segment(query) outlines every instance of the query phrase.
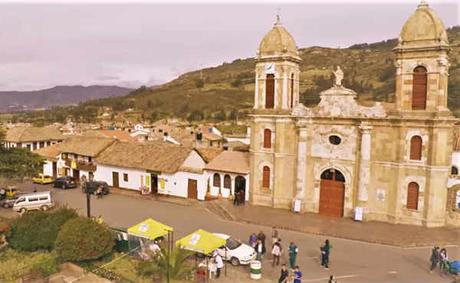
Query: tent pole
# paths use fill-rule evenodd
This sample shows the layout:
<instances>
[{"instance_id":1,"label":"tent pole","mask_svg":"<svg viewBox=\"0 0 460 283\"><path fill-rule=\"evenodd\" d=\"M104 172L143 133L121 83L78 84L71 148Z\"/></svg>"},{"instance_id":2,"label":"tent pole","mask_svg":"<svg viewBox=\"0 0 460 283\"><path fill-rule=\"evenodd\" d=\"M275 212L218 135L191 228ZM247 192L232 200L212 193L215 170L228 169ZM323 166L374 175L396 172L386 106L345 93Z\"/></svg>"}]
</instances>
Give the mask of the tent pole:
<instances>
[{"instance_id":1,"label":"tent pole","mask_svg":"<svg viewBox=\"0 0 460 283\"><path fill-rule=\"evenodd\" d=\"M170 265L169 267L170 263L170 251L171 253L170 248L170 234L168 231L168 244L167 259L166 257L167 261L167 283L171 282L170 281Z\"/></svg>"},{"instance_id":2,"label":"tent pole","mask_svg":"<svg viewBox=\"0 0 460 283\"><path fill-rule=\"evenodd\" d=\"M227 249L225 245L224 247L225 255L225 259L227 259ZM225 277L227 277L227 265L226 263L224 267L225 269Z\"/></svg>"}]
</instances>

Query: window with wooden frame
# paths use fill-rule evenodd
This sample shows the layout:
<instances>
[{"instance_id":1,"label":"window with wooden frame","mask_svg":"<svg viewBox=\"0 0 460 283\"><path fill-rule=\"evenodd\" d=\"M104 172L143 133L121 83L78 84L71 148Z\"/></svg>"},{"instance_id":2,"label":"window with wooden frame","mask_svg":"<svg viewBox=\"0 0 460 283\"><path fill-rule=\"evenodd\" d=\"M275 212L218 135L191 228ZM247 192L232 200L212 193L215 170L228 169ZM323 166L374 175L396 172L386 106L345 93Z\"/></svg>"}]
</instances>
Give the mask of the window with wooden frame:
<instances>
[{"instance_id":1,"label":"window with wooden frame","mask_svg":"<svg viewBox=\"0 0 460 283\"><path fill-rule=\"evenodd\" d=\"M268 74L266 75L266 79L265 102L265 107L266 109L270 109L274 108L274 100L275 88L275 84L274 75L272 74Z\"/></svg>"},{"instance_id":2,"label":"window with wooden frame","mask_svg":"<svg viewBox=\"0 0 460 283\"><path fill-rule=\"evenodd\" d=\"M262 186L264 188L269 189L270 187L270 168L268 166L264 166L263 169Z\"/></svg>"},{"instance_id":3,"label":"window with wooden frame","mask_svg":"<svg viewBox=\"0 0 460 283\"><path fill-rule=\"evenodd\" d=\"M128 180L128 174L124 173L123 176L123 180L126 182L128 182L129 178Z\"/></svg>"},{"instance_id":4,"label":"window with wooden frame","mask_svg":"<svg viewBox=\"0 0 460 283\"><path fill-rule=\"evenodd\" d=\"M220 187L221 185L220 179L220 175L217 173L216 172L213 176L213 186L216 187Z\"/></svg>"},{"instance_id":5,"label":"window with wooden frame","mask_svg":"<svg viewBox=\"0 0 460 283\"><path fill-rule=\"evenodd\" d=\"M451 169L451 175L458 175L458 168L456 166L452 166Z\"/></svg>"},{"instance_id":6,"label":"window with wooden frame","mask_svg":"<svg viewBox=\"0 0 460 283\"><path fill-rule=\"evenodd\" d=\"M271 135L272 133L270 129L264 129L264 130L263 147L269 149L267 148L271 148Z\"/></svg>"},{"instance_id":7,"label":"window with wooden frame","mask_svg":"<svg viewBox=\"0 0 460 283\"><path fill-rule=\"evenodd\" d=\"M406 205L407 209L416 210L418 209L419 188L419 186L416 182L412 182L408 184L407 195L407 200Z\"/></svg>"},{"instance_id":8,"label":"window with wooden frame","mask_svg":"<svg viewBox=\"0 0 460 283\"><path fill-rule=\"evenodd\" d=\"M410 159L413 160L421 160L422 154L422 138L419 136L413 136L410 141Z\"/></svg>"},{"instance_id":9,"label":"window with wooden frame","mask_svg":"<svg viewBox=\"0 0 460 283\"><path fill-rule=\"evenodd\" d=\"M231 178L227 173L224 177L224 188L231 189Z\"/></svg>"},{"instance_id":10,"label":"window with wooden frame","mask_svg":"<svg viewBox=\"0 0 460 283\"><path fill-rule=\"evenodd\" d=\"M417 66L413 71L412 96L412 110L426 110L427 90L427 71L425 67L421 66Z\"/></svg>"}]
</instances>

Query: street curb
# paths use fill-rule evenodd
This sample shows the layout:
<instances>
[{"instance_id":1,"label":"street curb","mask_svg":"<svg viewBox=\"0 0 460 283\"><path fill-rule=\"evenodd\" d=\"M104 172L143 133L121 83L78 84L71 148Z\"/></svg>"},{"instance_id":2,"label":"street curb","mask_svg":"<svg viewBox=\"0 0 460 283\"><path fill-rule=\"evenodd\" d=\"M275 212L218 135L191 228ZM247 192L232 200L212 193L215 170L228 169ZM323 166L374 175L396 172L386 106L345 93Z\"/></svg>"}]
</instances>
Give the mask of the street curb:
<instances>
[{"instance_id":1,"label":"street curb","mask_svg":"<svg viewBox=\"0 0 460 283\"><path fill-rule=\"evenodd\" d=\"M190 200L186 199L182 200L181 198L170 196L166 196L155 195L157 196L149 195L142 195L135 192L128 191L121 189L111 189L110 192L114 194L126 196L138 199L149 201L157 201L172 204L190 207L195 206L195 204L190 202ZM172 199L167 199L170 198Z\"/></svg>"}]
</instances>

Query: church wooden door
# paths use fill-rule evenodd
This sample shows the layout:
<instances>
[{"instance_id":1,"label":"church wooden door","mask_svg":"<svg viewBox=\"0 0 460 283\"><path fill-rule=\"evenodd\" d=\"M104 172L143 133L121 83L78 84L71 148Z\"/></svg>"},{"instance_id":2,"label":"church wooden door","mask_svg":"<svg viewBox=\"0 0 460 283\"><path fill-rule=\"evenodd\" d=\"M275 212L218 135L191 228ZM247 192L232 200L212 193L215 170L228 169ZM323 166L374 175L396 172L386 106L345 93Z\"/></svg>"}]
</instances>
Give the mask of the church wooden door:
<instances>
[{"instance_id":1,"label":"church wooden door","mask_svg":"<svg viewBox=\"0 0 460 283\"><path fill-rule=\"evenodd\" d=\"M345 181L344 177L341 172L333 169L328 169L322 173L321 177L320 190L320 194L319 213L322 215L336 217L342 217L343 213L345 188Z\"/></svg>"}]
</instances>

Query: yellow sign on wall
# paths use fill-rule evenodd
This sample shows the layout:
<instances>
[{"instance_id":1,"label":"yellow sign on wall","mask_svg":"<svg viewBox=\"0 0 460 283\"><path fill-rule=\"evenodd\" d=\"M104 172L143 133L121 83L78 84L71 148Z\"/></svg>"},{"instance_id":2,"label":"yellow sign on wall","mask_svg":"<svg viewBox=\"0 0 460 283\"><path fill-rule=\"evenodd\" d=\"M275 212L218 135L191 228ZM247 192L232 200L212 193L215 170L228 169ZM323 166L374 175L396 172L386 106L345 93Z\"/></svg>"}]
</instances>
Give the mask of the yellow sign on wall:
<instances>
[{"instance_id":1,"label":"yellow sign on wall","mask_svg":"<svg viewBox=\"0 0 460 283\"><path fill-rule=\"evenodd\" d=\"M71 167L72 169L76 169L77 168L77 164L75 160L72 160L71 163Z\"/></svg>"}]
</instances>

